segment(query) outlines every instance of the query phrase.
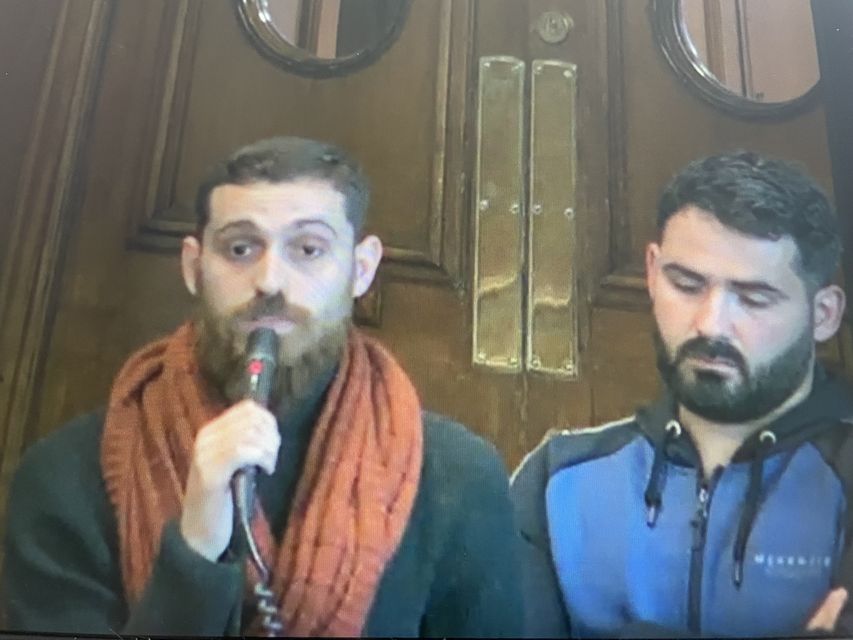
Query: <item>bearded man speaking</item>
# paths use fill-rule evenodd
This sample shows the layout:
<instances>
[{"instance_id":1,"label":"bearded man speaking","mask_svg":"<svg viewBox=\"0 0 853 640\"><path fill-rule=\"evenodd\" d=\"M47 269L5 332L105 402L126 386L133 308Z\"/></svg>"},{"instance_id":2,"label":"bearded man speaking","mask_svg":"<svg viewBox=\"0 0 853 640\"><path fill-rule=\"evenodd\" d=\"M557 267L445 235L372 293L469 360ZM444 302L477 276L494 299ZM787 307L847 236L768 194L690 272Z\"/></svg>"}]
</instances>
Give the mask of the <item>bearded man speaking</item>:
<instances>
[{"instance_id":1,"label":"bearded man speaking","mask_svg":"<svg viewBox=\"0 0 853 640\"><path fill-rule=\"evenodd\" d=\"M353 160L335 146L297 138L274 138L240 149L214 169L198 190L198 235L183 240L182 277L198 303L196 317L171 335L134 353L116 377L106 412L80 417L28 450L14 481L9 504L3 598L9 629L38 632L209 635L258 632L305 636L490 636L519 633L521 612L514 531L505 470L494 448L449 419L423 411L408 376L380 344L351 327L352 300L368 290L383 253L379 238L361 232L368 201L367 181ZM257 329L275 331L278 356L267 408L246 397L245 364L248 337ZM232 549L236 526L231 479L243 468L259 468L250 536L262 563L256 566Z\"/></svg>"}]
</instances>

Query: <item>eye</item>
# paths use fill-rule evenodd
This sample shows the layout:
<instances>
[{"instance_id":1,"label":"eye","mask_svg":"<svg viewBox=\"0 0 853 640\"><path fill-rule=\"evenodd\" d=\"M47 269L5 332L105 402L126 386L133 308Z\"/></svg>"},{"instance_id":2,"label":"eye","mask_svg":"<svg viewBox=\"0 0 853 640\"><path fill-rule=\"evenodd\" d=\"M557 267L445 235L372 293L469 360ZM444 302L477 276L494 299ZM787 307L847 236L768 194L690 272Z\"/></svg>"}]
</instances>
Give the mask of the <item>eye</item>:
<instances>
[{"instance_id":1,"label":"eye","mask_svg":"<svg viewBox=\"0 0 853 640\"><path fill-rule=\"evenodd\" d=\"M760 309L768 307L773 304L774 300L767 294L755 293L743 293L738 296L740 301L744 306L755 309Z\"/></svg>"},{"instance_id":2,"label":"eye","mask_svg":"<svg viewBox=\"0 0 853 640\"><path fill-rule=\"evenodd\" d=\"M290 247L291 253L297 261L311 261L320 258L326 254L328 250L328 244L318 239L306 239L302 238L293 242Z\"/></svg>"},{"instance_id":3,"label":"eye","mask_svg":"<svg viewBox=\"0 0 853 640\"><path fill-rule=\"evenodd\" d=\"M673 279L671 282L676 289L682 292L690 294L700 293L702 287L702 283L691 280Z\"/></svg>"},{"instance_id":4,"label":"eye","mask_svg":"<svg viewBox=\"0 0 853 640\"><path fill-rule=\"evenodd\" d=\"M302 251L305 256L309 258L319 257L322 253L322 249L318 246L309 244L302 245Z\"/></svg>"},{"instance_id":5,"label":"eye","mask_svg":"<svg viewBox=\"0 0 853 640\"><path fill-rule=\"evenodd\" d=\"M230 258L239 261L244 261L252 258L256 256L260 248L258 242L247 240L235 240L227 243L227 253Z\"/></svg>"}]
</instances>

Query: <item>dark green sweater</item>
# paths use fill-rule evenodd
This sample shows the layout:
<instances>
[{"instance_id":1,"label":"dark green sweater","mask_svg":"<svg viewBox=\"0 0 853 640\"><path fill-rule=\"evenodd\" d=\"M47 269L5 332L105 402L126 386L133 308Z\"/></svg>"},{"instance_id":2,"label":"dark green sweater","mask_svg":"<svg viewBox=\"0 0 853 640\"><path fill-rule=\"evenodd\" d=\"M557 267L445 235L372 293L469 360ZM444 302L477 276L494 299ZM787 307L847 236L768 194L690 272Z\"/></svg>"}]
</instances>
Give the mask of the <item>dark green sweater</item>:
<instances>
[{"instance_id":1,"label":"dark green sweater","mask_svg":"<svg viewBox=\"0 0 853 640\"><path fill-rule=\"evenodd\" d=\"M151 580L140 602L129 610L124 598L119 566L116 522L100 472L99 452L103 413L83 415L27 450L13 482L9 500L0 609L6 609L5 629L16 631L152 635L223 635L242 590L242 575L238 564L208 561L186 546L174 520L167 525ZM458 424L434 414L423 413L424 459L419 490L410 520L398 550L386 568L364 630L366 636L517 636L521 630L521 610L516 543L505 468L494 448ZM287 413L276 474L259 479L259 496L277 536L281 536L322 397L321 392Z\"/></svg>"}]
</instances>

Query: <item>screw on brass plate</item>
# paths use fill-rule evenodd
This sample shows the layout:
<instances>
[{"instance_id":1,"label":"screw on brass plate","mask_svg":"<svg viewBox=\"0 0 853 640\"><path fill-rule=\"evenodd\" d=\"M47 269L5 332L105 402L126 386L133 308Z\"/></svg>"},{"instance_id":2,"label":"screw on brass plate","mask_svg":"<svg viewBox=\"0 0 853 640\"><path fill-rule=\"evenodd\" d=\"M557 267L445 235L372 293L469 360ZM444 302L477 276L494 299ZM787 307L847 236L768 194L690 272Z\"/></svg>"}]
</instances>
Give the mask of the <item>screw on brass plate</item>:
<instances>
[{"instance_id":1,"label":"screw on brass plate","mask_svg":"<svg viewBox=\"0 0 853 640\"><path fill-rule=\"evenodd\" d=\"M544 67L545 66L540 63L536 63L534 66L534 73L538 75L542 73Z\"/></svg>"},{"instance_id":2,"label":"screw on brass plate","mask_svg":"<svg viewBox=\"0 0 853 640\"><path fill-rule=\"evenodd\" d=\"M488 199L481 199L479 203L479 209L482 211L488 209L489 205L490 204Z\"/></svg>"},{"instance_id":3,"label":"screw on brass plate","mask_svg":"<svg viewBox=\"0 0 853 640\"><path fill-rule=\"evenodd\" d=\"M541 359L537 356L533 356L531 359L531 363L530 365L532 369L537 369L541 368Z\"/></svg>"},{"instance_id":4,"label":"screw on brass plate","mask_svg":"<svg viewBox=\"0 0 853 640\"><path fill-rule=\"evenodd\" d=\"M541 214L542 210L542 205L540 204L534 204L531 210L534 215L538 215Z\"/></svg>"},{"instance_id":5,"label":"screw on brass plate","mask_svg":"<svg viewBox=\"0 0 853 640\"><path fill-rule=\"evenodd\" d=\"M520 205L517 203L513 203L510 208L510 212L513 214L518 214L520 211Z\"/></svg>"},{"instance_id":6,"label":"screw on brass plate","mask_svg":"<svg viewBox=\"0 0 853 640\"><path fill-rule=\"evenodd\" d=\"M566 69L565 71L564 69L563 75L567 78L571 78L574 76L574 72L572 70L568 69Z\"/></svg>"},{"instance_id":7,"label":"screw on brass plate","mask_svg":"<svg viewBox=\"0 0 853 640\"><path fill-rule=\"evenodd\" d=\"M567 218L572 219L574 216L574 212L573 208L569 207L564 210L564 214Z\"/></svg>"},{"instance_id":8,"label":"screw on brass plate","mask_svg":"<svg viewBox=\"0 0 853 640\"><path fill-rule=\"evenodd\" d=\"M569 373L574 373L575 369L574 364L570 362L565 362L563 365L563 369L567 371Z\"/></svg>"},{"instance_id":9,"label":"screw on brass plate","mask_svg":"<svg viewBox=\"0 0 853 640\"><path fill-rule=\"evenodd\" d=\"M479 362L485 362L486 358L486 353L484 352L479 352L476 356L476 361Z\"/></svg>"},{"instance_id":10,"label":"screw on brass plate","mask_svg":"<svg viewBox=\"0 0 853 640\"><path fill-rule=\"evenodd\" d=\"M489 61L484 61L483 63L483 67L488 68L490 68L491 64Z\"/></svg>"}]
</instances>

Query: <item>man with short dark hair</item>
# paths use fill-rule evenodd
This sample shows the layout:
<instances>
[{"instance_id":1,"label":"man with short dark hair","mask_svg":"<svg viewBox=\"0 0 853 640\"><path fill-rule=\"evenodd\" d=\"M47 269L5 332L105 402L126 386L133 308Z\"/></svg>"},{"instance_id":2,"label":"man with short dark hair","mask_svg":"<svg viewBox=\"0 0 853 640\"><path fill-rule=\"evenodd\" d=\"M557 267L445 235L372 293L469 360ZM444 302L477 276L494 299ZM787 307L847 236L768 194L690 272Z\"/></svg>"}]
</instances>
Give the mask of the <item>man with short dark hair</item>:
<instances>
[{"instance_id":1,"label":"man with short dark hair","mask_svg":"<svg viewBox=\"0 0 853 640\"><path fill-rule=\"evenodd\" d=\"M811 180L791 165L744 151L696 160L675 177L663 193L658 213L658 237L646 250L647 283L656 323L654 341L665 390L662 398L628 418L590 429L568 430L550 436L528 456L513 476L511 493L524 543L522 565L525 576L527 636L760 636L801 635L808 630L853 630L843 608L852 577L849 548L853 515L848 507L853 471L853 402L848 391L815 361L815 344L830 339L839 328L845 304L844 292L831 281L842 253L837 222L827 198Z\"/></svg>"},{"instance_id":2,"label":"man with short dark hair","mask_svg":"<svg viewBox=\"0 0 853 640\"><path fill-rule=\"evenodd\" d=\"M516 538L505 470L496 450L455 422L421 410L417 394L404 371L379 343L351 327L352 300L369 289L383 252L379 238L361 233L368 200L367 182L355 162L337 146L296 138L275 138L242 148L214 169L198 190L198 233L183 240L182 269L187 288L198 300L196 318L130 357L116 378L106 411L81 417L29 449L15 478L9 502L3 593L7 628L21 631L212 636L238 632L306 636L516 636L521 624ZM279 346L269 409L246 397L247 338L257 329L273 330ZM235 517L231 483L238 470L260 468L251 530L261 562L245 561L246 545L234 546Z\"/></svg>"}]
</instances>

